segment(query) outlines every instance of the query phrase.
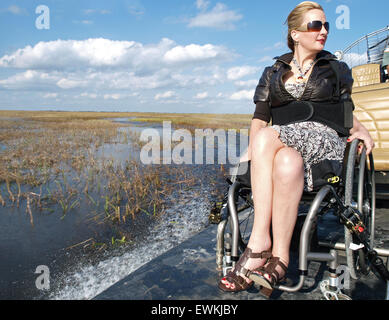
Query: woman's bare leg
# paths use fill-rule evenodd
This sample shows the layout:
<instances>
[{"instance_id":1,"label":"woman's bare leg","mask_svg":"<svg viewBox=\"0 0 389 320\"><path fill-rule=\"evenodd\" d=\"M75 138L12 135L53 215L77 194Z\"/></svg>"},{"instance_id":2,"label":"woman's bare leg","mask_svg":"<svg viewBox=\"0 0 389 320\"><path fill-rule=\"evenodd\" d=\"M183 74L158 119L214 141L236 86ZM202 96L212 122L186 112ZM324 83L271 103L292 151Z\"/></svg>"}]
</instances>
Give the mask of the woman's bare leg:
<instances>
[{"instance_id":1,"label":"woman's bare leg","mask_svg":"<svg viewBox=\"0 0 389 320\"><path fill-rule=\"evenodd\" d=\"M274 158L279 150L285 146L280 142L277 131L271 128L264 128L258 132L253 139L251 147L251 184L255 210L253 228L248 245L253 252L258 253L271 248L270 227L272 214L273 180L272 174ZM249 259L244 267L249 270L255 269L263 265L265 261L264 259ZM222 280L224 284L229 283L225 280ZM235 286L231 283L231 289ZM246 281L251 282L247 278Z\"/></svg>"},{"instance_id":2,"label":"woman's bare leg","mask_svg":"<svg viewBox=\"0 0 389 320\"><path fill-rule=\"evenodd\" d=\"M252 148L251 171L251 183L255 212L252 234L251 235L248 246L257 252L266 248L270 248L271 244L270 233L270 226L272 217L273 193L273 165L275 157L279 150L283 148L284 146L278 137L278 133L273 128L267 128L260 131L254 140Z\"/></svg>"},{"instance_id":3,"label":"woman's bare leg","mask_svg":"<svg viewBox=\"0 0 389 320\"><path fill-rule=\"evenodd\" d=\"M282 262L287 266L289 262L289 258L290 244L297 218L298 208L302 195L304 184L304 167L302 158L299 152L292 148L286 147L279 150L276 155L274 160L273 175L273 199L272 206L273 210L272 217L272 227L273 241L272 254L276 257L280 257ZM282 277L284 273L280 267L278 271Z\"/></svg>"}]
</instances>

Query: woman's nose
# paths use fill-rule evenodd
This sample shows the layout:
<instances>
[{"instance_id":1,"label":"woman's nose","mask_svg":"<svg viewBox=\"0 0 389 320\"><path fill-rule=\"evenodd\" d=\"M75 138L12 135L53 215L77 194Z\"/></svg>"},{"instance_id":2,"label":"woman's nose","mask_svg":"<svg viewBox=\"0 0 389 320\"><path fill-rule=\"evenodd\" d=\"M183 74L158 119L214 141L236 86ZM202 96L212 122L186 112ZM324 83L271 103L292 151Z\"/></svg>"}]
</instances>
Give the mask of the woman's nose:
<instances>
[{"instance_id":1,"label":"woman's nose","mask_svg":"<svg viewBox=\"0 0 389 320\"><path fill-rule=\"evenodd\" d=\"M321 29L320 34L327 35L328 35L328 32L324 25L324 23Z\"/></svg>"}]
</instances>

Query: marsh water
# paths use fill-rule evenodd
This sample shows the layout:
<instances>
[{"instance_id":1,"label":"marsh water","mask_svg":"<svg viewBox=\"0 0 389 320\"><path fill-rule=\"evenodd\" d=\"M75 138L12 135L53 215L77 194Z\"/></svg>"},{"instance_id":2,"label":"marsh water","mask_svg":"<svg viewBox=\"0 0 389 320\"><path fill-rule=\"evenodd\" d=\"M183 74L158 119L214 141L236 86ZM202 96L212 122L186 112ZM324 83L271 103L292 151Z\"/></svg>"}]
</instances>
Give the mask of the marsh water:
<instances>
[{"instance_id":1,"label":"marsh water","mask_svg":"<svg viewBox=\"0 0 389 320\"><path fill-rule=\"evenodd\" d=\"M225 192L227 185L225 181L225 172L233 165L230 163L218 164L216 151L214 163L206 164L206 148L218 150L219 141L215 145L205 146L202 163L194 164L167 164L172 168L182 170L192 178L190 186L183 181L170 181L175 187L172 193L166 196L164 213L160 215L155 212L143 212L119 226L95 217L100 214L87 197L81 198L65 214L58 204L54 205L49 209L43 210L36 207L32 208L32 215L29 216L25 201L17 205L0 206L0 299L91 299L141 266L209 226L208 215L213 202ZM110 158L115 166L123 164L130 158L139 161L139 152L129 143L102 144L97 151L98 158ZM129 126L119 128L119 132L130 130L141 133L148 128L161 135L163 128L161 123L143 125L124 119L113 119ZM71 170L69 176L63 178L76 189L78 184L72 180ZM55 187L55 182L51 181L44 187L48 192ZM230 142L238 146L236 156L240 154L239 139ZM126 239L122 238L123 228L128 235ZM0 143L0 152L7 151ZM227 139L225 143L227 151L230 144ZM193 152L196 148L194 143L190 148Z\"/></svg>"}]
</instances>

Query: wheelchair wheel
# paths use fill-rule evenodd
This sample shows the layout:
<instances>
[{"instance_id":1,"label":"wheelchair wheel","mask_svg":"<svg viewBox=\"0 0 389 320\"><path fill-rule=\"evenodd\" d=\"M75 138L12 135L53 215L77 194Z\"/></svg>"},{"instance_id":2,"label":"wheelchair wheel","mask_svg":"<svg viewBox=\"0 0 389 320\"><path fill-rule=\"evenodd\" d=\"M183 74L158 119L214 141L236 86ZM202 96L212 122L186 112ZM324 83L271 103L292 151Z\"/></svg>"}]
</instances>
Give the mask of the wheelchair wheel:
<instances>
[{"instance_id":1,"label":"wheelchair wheel","mask_svg":"<svg viewBox=\"0 0 389 320\"><path fill-rule=\"evenodd\" d=\"M345 205L355 207L362 214L361 218L365 226L368 237L369 245L374 248L375 212L376 205L375 200L376 197L374 163L372 154L369 155L369 161L367 161L366 149L364 148L359 156L357 152L358 142L351 144L347 165L345 191ZM347 263L350 270L350 274L353 279L358 279L363 274L368 274L370 270L368 262L363 250L361 249L355 251L349 248L351 243L360 244L354 235L345 227L345 240Z\"/></svg>"}]
</instances>

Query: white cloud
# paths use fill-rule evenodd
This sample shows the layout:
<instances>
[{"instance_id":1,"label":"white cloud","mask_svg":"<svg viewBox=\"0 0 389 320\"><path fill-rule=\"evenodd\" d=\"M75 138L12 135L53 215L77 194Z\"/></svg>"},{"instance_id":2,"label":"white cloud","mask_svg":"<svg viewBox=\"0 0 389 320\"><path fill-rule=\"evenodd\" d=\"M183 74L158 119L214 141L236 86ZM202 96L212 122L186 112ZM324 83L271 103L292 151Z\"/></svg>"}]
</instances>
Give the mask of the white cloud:
<instances>
[{"instance_id":1,"label":"white cloud","mask_svg":"<svg viewBox=\"0 0 389 320\"><path fill-rule=\"evenodd\" d=\"M237 92L236 92L231 95L230 98L232 100L252 100L254 95L254 94L253 90L242 90Z\"/></svg>"},{"instance_id":2,"label":"white cloud","mask_svg":"<svg viewBox=\"0 0 389 320\"><path fill-rule=\"evenodd\" d=\"M58 93L47 93L43 95L43 98L48 99L56 98L58 97Z\"/></svg>"},{"instance_id":3,"label":"white cloud","mask_svg":"<svg viewBox=\"0 0 389 320\"><path fill-rule=\"evenodd\" d=\"M115 41L99 38L79 41L73 40L60 40L45 42L38 42L34 47L29 46L19 49L12 54L3 56L0 60L0 67L6 67L40 69L60 69L69 68L76 65L80 67L95 67L119 65L124 57L126 52L130 51L136 47L136 42L119 41Z\"/></svg>"},{"instance_id":4,"label":"white cloud","mask_svg":"<svg viewBox=\"0 0 389 320\"><path fill-rule=\"evenodd\" d=\"M77 20L73 20L72 23L76 24L91 25L94 23L92 20L80 20L82 21Z\"/></svg>"},{"instance_id":5,"label":"white cloud","mask_svg":"<svg viewBox=\"0 0 389 320\"><path fill-rule=\"evenodd\" d=\"M84 98L88 98L95 99L97 98L97 94L93 93L84 92L79 95L79 96Z\"/></svg>"},{"instance_id":6,"label":"white cloud","mask_svg":"<svg viewBox=\"0 0 389 320\"><path fill-rule=\"evenodd\" d=\"M10 5L12 6L8 7L8 11L16 15L22 14L22 12L23 10L19 7L15 5Z\"/></svg>"},{"instance_id":7,"label":"white cloud","mask_svg":"<svg viewBox=\"0 0 389 320\"><path fill-rule=\"evenodd\" d=\"M101 38L81 40L59 40L39 43L21 48L7 55L0 56L0 68L7 69L0 78L0 94L27 96L37 95L36 104L49 102L54 104L59 97L60 105L93 105L98 98L102 105L132 105L139 106L143 103L154 105L162 104L169 105L185 103L194 107L201 103L205 106L224 98L226 103L233 104L232 99L243 99L237 94L225 93L225 86L237 85L239 89L252 89L244 77L258 71L258 67L240 66L227 69L223 63L229 63L238 56L227 48L212 44L193 44L181 45L172 40L165 38L154 44L145 44L133 41L115 41ZM215 96L209 93L215 91Z\"/></svg>"},{"instance_id":8,"label":"white cloud","mask_svg":"<svg viewBox=\"0 0 389 320\"><path fill-rule=\"evenodd\" d=\"M232 30L236 28L235 23L241 20L243 16L232 10L229 10L225 4L221 3L217 3L213 9L209 11L205 11L209 3L202 1L197 1L196 3L198 8L203 10L199 14L190 20L188 26L191 27L201 27L214 28L224 30Z\"/></svg>"},{"instance_id":9,"label":"white cloud","mask_svg":"<svg viewBox=\"0 0 389 320\"><path fill-rule=\"evenodd\" d=\"M88 15L95 14L95 13L104 15L106 14L110 14L111 12L110 10L102 9L87 9L83 11L85 12L84 13Z\"/></svg>"},{"instance_id":10,"label":"white cloud","mask_svg":"<svg viewBox=\"0 0 389 320\"><path fill-rule=\"evenodd\" d=\"M59 80L58 73L49 73L32 70L26 70L26 71L12 75L9 78L0 80L0 84L6 89L37 89L42 88L46 89L49 87L56 87L55 83Z\"/></svg>"},{"instance_id":11,"label":"white cloud","mask_svg":"<svg viewBox=\"0 0 389 320\"><path fill-rule=\"evenodd\" d=\"M223 83L224 79L216 79L210 70L206 69L201 72L194 72L190 69L188 73L182 71L177 72L167 69L162 69L153 73L144 75L138 75L134 72L107 70L98 71L88 70L89 71L80 70L75 72L59 71L46 72L38 70L29 70L15 74L5 79L0 80L0 85L6 89L19 90L41 89L42 90L56 90L60 88L64 90L75 90L83 92L99 90L103 92L107 90L127 90L128 94L139 92L139 90L152 90L166 88L194 88L206 86L213 86Z\"/></svg>"},{"instance_id":12,"label":"white cloud","mask_svg":"<svg viewBox=\"0 0 389 320\"><path fill-rule=\"evenodd\" d=\"M193 71L189 73L175 73L171 74L171 80L175 82L179 87L185 87L202 86L200 87L209 86L214 86L225 82L225 76L220 76L217 72L208 69L200 71Z\"/></svg>"},{"instance_id":13,"label":"white cloud","mask_svg":"<svg viewBox=\"0 0 389 320\"><path fill-rule=\"evenodd\" d=\"M266 56L262 57L259 61L260 63L273 61L273 58L269 56Z\"/></svg>"},{"instance_id":14,"label":"white cloud","mask_svg":"<svg viewBox=\"0 0 389 320\"><path fill-rule=\"evenodd\" d=\"M256 87L258 83L258 80L252 79L253 80L241 81L237 81L234 83L237 87L242 88L249 88Z\"/></svg>"},{"instance_id":15,"label":"white cloud","mask_svg":"<svg viewBox=\"0 0 389 320\"><path fill-rule=\"evenodd\" d=\"M195 97L195 99L199 99L200 100L208 98L208 92L204 92L200 93L197 93Z\"/></svg>"},{"instance_id":16,"label":"white cloud","mask_svg":"<svg viewBox=\"0 0 389 320\"><path fill-rule=\"evenodd\" d=\"M110 99L114 100L118 100L124 97L120 94L105 94L104 97L105 100L109 100Z\"/></svg>"},{"instance_id":17,"label":"white cloud","mask_svg":"<svg viewBox=\"0 0 389 320\"><path fill-rule=\"evenodd\" d=\"M87 86L87 81L80 79L75 79L63 78L56 82L58 87L62 88L63 89L69 89L85 87Z\"/></svg>"},{"instance_id":18,"label":"white cloud","mask_svg":"<svg viewBox=\"0 0 389 320\"><path fill-rule=\"evenodd\" d=\"M173 91L167 91L167 92L156 94L154 99L156 100L167 99L171 98L175 96L175 92Z\"/></svg>"},{"instance_id":19,"label":"white cloud","mask_svg":"<svg viewBox=\"0 0 389 320\"><path fill-rule=\"evenodd\" d=\"M19 49L9 55L5 55L0 58L0 67L6 67L48 70L53 69L57 70L70 69L95 68L127 68L142 73L160 69L167 66L170 67L184 63L189 66L193 63L205 63L213 61L216 59L223 60L231 59L235 55L223 47L210 44L202 45L192 44L185 46L176 45L174 41L164 38L157 44L144 45L140 43L132 41L117 41L101 38L95 38L84 40L60 40L44 42L40 42L33 46L27 46L23 49Z\"/></svg>"},{"instance_id":20,"label":"white cloud","mask_svg":"<svg viewBox=\"0 0 389 320\"><path fill-rule=\"evenodd\" d=\"M128 12L132 15L139 17L143 15L145 13L145 9L141 2L138 0L126 0L127 4Z\"/></svg>"},{"instance_id":21,"label":"white cloud","mask_svg":"<svg viewBox=\"0 0 389 320\"><path fill-rule=\"evenodd\" d=\"M266 47L262 50L265 51L278 50L282 49L286 47L286 42L287 41L283 42L280 41L275 43L271 46Z\"/></svg>"},{"instance_id":22,"label":"white cloud","mask_svg":"<svg viewBox=\"0 0 389 320\"><path fill-rule=\"evenodd\" d=\"M361 53L361 54L353 52L350 52L343 55L342 61L346 62L350 68L354 67L359 65L368 63L368 58L367 53Z\"/></svg>"},{"instance_id":23,"label":"white cloud","mask_svg":"<svg viewBox=\"0 0 389 320\"><path fill-rule=\"evenodd\" d=\"M165 62L172 63L182 63L203 61L216 59L219 58L227 58L229 54L227 50L224 47L207 44L202 46L194 44L192 44L184 47L182 46L177 46L166 52L163 58Z\"/></svg>"},{"instance_id":24,"label":"white cloud","mask_svg":"<svg viewBox=\"0 0 389 320\"><path fill-rule=\"evenodd\" d=\"M196 90L200 92L206 88L212 87L223 84L227 81L226 76L226 72L219 67L212 66L208 67L183 69L177 69L162 68L151 73L141 74L131 71L111 69L68 70L52 70L48 71L36 70L28 70L17 73L4 79L0 79L0 86L5 89L12 90L31 90L52 91L56 92L59 88L63 90L70 90L76 93L72 96L78 96L85 92L99 92L99 94L109 93L117 91L125 90L128 97L132 94L138 94L149 90L153 97L158 93L154 90L164 91L173 91L185 89Z\"/></svg>"},{"instance_id":25,"label":"white cloud","mask_svg":"<svg viewBox=\"0 0 389 320\"><path fill-rule=\"evenodd\" d=\"M230 80L237 80L249 75L254 74L258 72L260 68L259 67L247 66L237 66L239 67L234 67L229 69L227 72L227 78Z\"/></svg>"},{"instance_id":26,"label":"white cloud","mask_svg":"<svg viewBox=\"0 0 389 320\"><path fill-rule=\"evenodd\" d=\"M200 10L206 10L208 7L210 3L209 1L201 0L196 0L196 7Z\"/></svg>"},{"instance_id":27,"label":"white cloud","mask_svg":"<svg viewBox=\"0 0 389 320\"><path fill-rule=\"evenodd\" d=\"M27 13L26 9L20 7L16 5L12 5L5 9L0 9L0 12L6 12L11 13L15 15L23 15L27 14Z\"/></svg>"}]
</instances>

